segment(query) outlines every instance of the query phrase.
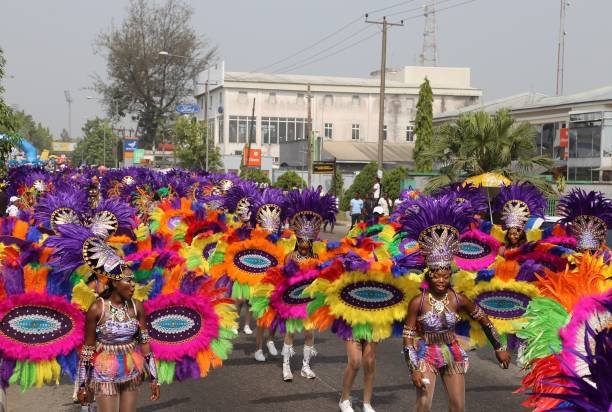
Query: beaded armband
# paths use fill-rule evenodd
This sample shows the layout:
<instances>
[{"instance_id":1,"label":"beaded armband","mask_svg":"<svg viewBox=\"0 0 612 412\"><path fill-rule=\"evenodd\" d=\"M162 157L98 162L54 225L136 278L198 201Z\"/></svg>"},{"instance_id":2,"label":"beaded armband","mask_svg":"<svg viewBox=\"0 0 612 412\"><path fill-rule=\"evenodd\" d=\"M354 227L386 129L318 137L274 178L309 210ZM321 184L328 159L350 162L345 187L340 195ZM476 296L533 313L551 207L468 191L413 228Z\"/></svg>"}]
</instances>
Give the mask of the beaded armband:
<instances>
[{"instance_id":1,"label":"beaded armband","mask_svg":"<svg viewBox=\"0 0 612 412\"><path fill-rule=\"evenodd\" d=\"M411 373L418 369L418 358L416 350L410 345L404 347L403 352L405 361Z\"/></svg>"},{"instance_id":2,"label":"beaded armband","mask_svg":"<svg viewBox=\"0 0 612 412\"><path fill-rule=\"evenodd\" d=\"M416 327L410 327L406 325L405 325L403 329L403 334L401 335L405 338L415 338L417 335L417 331Z\"/></svg>"},{"instance_id":3,"label":"beaded armband","mask_svg":"<svg viewBox=\"0 0 612 412\"><path fill-rule=\"evenodd\" d=\"M81 350L80 355L80 360L78 369L77 376L80 388L88 387L90 382L93 368L92 362L95 351L95 346L84 345Z\"/></svg>"},{"instance_id":4,"label":"beaded armband","mask_svg":"<svg viewBox=\"0 0 612 412\"><path fill-rule=\"evenodd\" d=\"M81 350L80 354L81 358L84 362L90 362L92 361L95 350L95 346L84 345Z\"/></svg>"},{"instance_id":5,"label":"beaded armband","mask_svg":"<svg viewBox=\"0 0 612 412\"><path fill-rule=\"evenodd\" d=\"M147 369L152 383L158 383L158 376L155 359L153 354L151 351L150 353L144 356L145 361L145 365Z\"/></svg>"},{"instance_id":6,"label":"beaded armband","mask_svg":"<svg viewBox=\"0 0 612 412\"><path fill-rule=\"evenodd\" d=\"M480 306L476 305L474 310L470 313L470 317L475 320L477 321L485 317L486 315L482 308Z\"/></svg>"},{"instance_id":7,"label":"beaded armband","mask_svg":"<svg viewBox=\"0 0 612 412\"><path fill-rule=\"evenodd\" d=\"M505 350L503 347L500 336L492 322L490 322L483 326L483 330L489 341L493 347L496 351L501 350Z\"/></svg>"},{"instance_id":8,"label":"beaded armband","mask_svg":"<svg viewBox=\"0 0 612 412\"><path fill-rule=\"evenodd\" d=\"M138 340L140 344L145 344L149 343L150 339L148 332L146 330L140 329Z\"/></svg>"}]
</instances>

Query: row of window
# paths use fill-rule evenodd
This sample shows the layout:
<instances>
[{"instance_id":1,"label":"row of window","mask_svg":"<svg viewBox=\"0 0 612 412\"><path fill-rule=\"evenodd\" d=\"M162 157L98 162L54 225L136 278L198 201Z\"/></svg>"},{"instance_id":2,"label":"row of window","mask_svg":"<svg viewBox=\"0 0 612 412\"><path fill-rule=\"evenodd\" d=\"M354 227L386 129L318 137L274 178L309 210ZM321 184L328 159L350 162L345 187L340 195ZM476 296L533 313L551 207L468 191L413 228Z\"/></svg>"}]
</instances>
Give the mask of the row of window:
<instances>
[{"instance_id":1,"label":"row of window","mask_svg":"<svg viewBox=\"0 0 612 412\"><path fill-rule=\"evenodd\" d=\"M323 96L323 105L328 107L334 105L334 100L338 97L331 94L327 94ZM238 91L238 102L244 104L245 104L250 102L247 91ZM305 93L296 93L296 104L300 105L305 104L307 99ZM269 92L267 99L267 104L277 104L277 92ZM361 104L361 100L363 98L359 95L351 95L351 104L355 107L359 107ZM406 99L406 106L411 109L414 105L414 98L410 97ZM211 96L211 106L212 104L212 94Z\"/></svg>"},{"instance_id":2,"label":"row of window","mask_svg":"<svg viewBox=\"0 0 612 412\"><path fill-rule=\"evenodd\" d=\"M293 118L261 117L261 135L263 144L274 144L285 142L304 140L306 137L306 118ZM229 116L229 134L228 138L230 143L247 143L247 136L251 136L251 143L256 143L256 136L257 120L250 116ZM360 124L355 123L351 125L351 140L362 140ZM332 123L324 123L324 137L331 140L334 136L334 128ZM414 141L414 131L412 125L406 125L404 140L408 142ZM218 117L219 127L219 143L223 143L224 139L223 133L223 117ZM384 125L384 139L387 140L387 125ZM212 137L214 135L214 125L210 128Z\"/></svg>"}]
</instances>

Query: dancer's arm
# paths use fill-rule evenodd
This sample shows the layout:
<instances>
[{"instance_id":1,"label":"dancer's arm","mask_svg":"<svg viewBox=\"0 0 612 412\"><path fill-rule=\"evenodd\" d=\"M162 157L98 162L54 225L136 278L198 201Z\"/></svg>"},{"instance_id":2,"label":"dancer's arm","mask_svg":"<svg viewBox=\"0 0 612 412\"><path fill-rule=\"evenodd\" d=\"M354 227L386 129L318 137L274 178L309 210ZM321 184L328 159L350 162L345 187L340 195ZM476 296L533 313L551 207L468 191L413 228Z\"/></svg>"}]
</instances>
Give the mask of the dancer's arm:
<instances>
[{"instance_id":1,"label":"dancer's arm","mask_svg":"<svg viewBox=\"0 0 612 412\"><path fill-rule=\"evenodd\" d=\"M133 300L137 312L137 316L140 327L138 339L141 347L141 353L143 353L145 360L145 365L151 381L150 383L151 393L150 400L157 400L160 395L160 387L158 381L158 376L154 354L151 350L146 322L146 316L143 305L140 301Z\"/></svg>"},{"instance_id":2,"label":"dancer's arm","mask_svg":"<svg viewBox=\"0 0 612 412\"><path fill-rule=\"evenodd\" d=\"M424 389L426 385L422 382L423 374L418 369L417 349L414 345L417 334L417 319L420 303L420 296L416 296L411 301L409 305L407 317L403 332L403 340L404 348L403 350L405 361L410 371L413 384L420 389Z\"/></svg>"},{"instance_id":3,"label":"dancer's arm","mask_svg":"<svg viewBox=\"0 0 612 412\"><path fill-rule=\"evenodd\" d=\"M82 405L87 405L90 401L89 396L89 389L93 368L93 356L95 351L96 333L96 327L102 312L103 300L98 298L90 307L86 314L85 331L85 340L81 349L77 379L79 383L79 390L77 394L77 398Z\"/></svg>"}]
</instances>

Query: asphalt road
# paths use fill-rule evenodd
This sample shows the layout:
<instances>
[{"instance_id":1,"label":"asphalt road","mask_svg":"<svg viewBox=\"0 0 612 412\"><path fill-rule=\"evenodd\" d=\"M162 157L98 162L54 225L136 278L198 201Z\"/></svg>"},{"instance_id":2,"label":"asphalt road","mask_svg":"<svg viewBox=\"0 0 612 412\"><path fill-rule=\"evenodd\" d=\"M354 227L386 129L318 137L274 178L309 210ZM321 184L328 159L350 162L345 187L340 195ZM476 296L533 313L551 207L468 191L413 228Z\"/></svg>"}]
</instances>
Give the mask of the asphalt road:
<instances>
[{"instance_id":1,"label":"asphalt road","mask_svg":"<svg viewBox=\"0 0 612 412\"><path fill-rule=\"evenodd\" d=\"M281 359L277 357L264 363L255 362L252 357L254 346L254 336L247 336L241 333L235 344L233 353L221 369L212 371L206 379L163 386L161 398L156 402L148 401L148 387L142 386L138 411L273 411L336 411L341 391L342 376L346 360L343 342L331 333L317 334L315 344L319 353L312 364L318 376L313 380L307 380L299 376L302 354L302 340L298 338L295 346L297 354L292 360L295 378L291 383L283 382L281 376ZM467 411L483 412L498 411L510 412L526 410L520 406L523 397L511 393L517 388L521 375L520 370L513 364L509 370L501 370L494 360L493 350L470 351L470 366L466 385ZM388 339L380 344L377 351L377 369L373 405L377 411L411 411L416 396L401 356L401 339ZM71 400L73 385L67 381L59 385L21 392L18 387L10 387L7 393L9 411L76 411L81 410ZM352 396L355 410L362 411L362 377L360 373L356 380ZM446 411L444 387L438 383L434 399L433 411ZM335 235L323 234L325 238L336 238L344 228L337 228ZM283 342L277 337L277 347L280 351Z\"/></svg>"}]
</instances>

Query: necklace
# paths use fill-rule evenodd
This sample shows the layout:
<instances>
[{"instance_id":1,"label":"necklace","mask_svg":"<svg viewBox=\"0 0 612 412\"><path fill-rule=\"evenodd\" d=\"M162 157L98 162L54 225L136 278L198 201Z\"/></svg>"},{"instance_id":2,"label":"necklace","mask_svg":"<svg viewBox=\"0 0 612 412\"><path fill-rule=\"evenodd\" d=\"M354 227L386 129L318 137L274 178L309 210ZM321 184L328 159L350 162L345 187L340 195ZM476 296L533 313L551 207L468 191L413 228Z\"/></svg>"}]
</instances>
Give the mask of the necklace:
<instances>
[{"instance_id":1,"label":"necklace","mask_svg":"<svg viewBox=\"0 0 612 412\"><path fill-rule=\"evenodd\" d=\"M442 299L439 300L433 297L434 296L430 293L429 292L428 299L430 304L436 313L439 315L446 309L448 304L449 304L448 296L448 292L447 292Z\"/></svg>"},{"instance_id":2,"label":"necklace","mask_svg":"<svg viewBox=\"0 0 612 412\"><path fill-rule=\"evenodd\" d=\"M114 306L110 300L109 301L111 318L121 322L125 321L128 317L128 313L127 302L124 302L122 307L118 308Z\"/></svg>"}]
</instances>

